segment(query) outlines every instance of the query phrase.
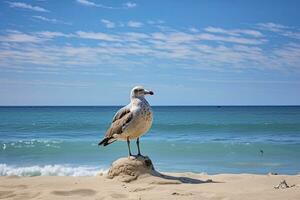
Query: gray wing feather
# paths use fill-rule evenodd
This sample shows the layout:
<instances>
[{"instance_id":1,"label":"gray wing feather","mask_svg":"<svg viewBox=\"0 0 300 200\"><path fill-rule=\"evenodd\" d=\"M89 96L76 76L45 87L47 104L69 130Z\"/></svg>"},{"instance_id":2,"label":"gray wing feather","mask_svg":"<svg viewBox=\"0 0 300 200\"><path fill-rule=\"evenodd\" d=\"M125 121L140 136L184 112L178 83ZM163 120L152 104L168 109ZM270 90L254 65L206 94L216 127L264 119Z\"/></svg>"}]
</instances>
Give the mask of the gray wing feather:
<instances>
[{"instance_id":1,"label":"gray wing feather","mask_svg":"<svg viewBox=\"0 0 300 200\"><path fill-rule=\"evenodd\" d=\"M133 114L130 110L125 107L121 109L116 113L116 114L113 119L113 121L110 127L107 131L105 136L106 138L113 137L113 135L118 134L122 134L122 133L124 129L130 122L132 120Z\"/></svg>"},{"instance_id":2,"label":"gray wing feather","mask_svg":"<svg viewBox=\"0 0 300 200\"><path fill-rule=\"evenodd\" d=\"M112 120L112 123L119 119L120 119L125 115L130 112L130 109L126 106L122 108L114 115L114 116Z\"/></svg>"}]
</instances>

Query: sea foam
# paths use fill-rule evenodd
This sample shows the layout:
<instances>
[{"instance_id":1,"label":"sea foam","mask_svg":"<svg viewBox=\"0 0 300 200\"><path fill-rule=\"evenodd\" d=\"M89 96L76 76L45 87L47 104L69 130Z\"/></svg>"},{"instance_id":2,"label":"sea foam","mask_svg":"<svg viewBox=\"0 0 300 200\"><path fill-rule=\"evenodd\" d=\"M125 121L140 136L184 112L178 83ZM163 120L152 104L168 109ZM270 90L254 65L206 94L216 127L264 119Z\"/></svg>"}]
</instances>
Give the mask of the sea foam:
<instances>
[{"instance_id":1,"label":"sea foam","mask_svg":"<svg viewBox=\"0 0 300 200\"><path fill-rule=\"evenodd\" d=\"M83 166L74 167L66 165L47 165L41 166L37 165L25 167L19 167L11 166L4 164L0 164L0 176L10 176L14 175L19 176L95 176L100 173L105 173L108 171L106 170L94 167L81 167Z\"/></svg>"}]
</instances>

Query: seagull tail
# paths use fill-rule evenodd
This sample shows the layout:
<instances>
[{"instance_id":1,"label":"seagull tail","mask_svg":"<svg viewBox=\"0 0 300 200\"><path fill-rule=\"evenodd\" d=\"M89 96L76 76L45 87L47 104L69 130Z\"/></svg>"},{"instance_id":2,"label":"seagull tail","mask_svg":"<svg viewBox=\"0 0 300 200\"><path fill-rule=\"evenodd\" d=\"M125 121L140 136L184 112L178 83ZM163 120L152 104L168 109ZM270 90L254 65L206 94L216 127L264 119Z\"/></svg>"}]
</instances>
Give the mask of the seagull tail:
<instances>
[{"instance_id":1,"label":"seagull tail","mask_svg":"<svg viewBox=\"0 0 300 200\"><path fill-rule=\"evenodd\" d=\"M106 146L116 141L116 139L112 137L107 137L109 138L105 138L97 144L100 146L102 145L105 146Z\"/></svg>"}]
</instances>

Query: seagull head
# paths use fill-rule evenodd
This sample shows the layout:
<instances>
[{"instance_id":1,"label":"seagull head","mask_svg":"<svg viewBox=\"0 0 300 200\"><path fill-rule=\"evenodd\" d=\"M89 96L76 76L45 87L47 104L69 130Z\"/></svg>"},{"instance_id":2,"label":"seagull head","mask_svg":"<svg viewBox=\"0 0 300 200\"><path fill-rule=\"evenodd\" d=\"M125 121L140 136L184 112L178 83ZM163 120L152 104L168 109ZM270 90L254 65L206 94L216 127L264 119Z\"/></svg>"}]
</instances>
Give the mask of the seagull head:
<instances>
[{"instance_id":1,"label":"seagull head","mask_svg":"<svg viewBox=\"0 0 300 200\"><path fill-rule=\"evenodd\" d=\"M144 89L142 86L135 86L131 91L131 97L133 98L144 97L146 95L153 95L154 93L152 91Z\"/></svg>"}]
</instances>

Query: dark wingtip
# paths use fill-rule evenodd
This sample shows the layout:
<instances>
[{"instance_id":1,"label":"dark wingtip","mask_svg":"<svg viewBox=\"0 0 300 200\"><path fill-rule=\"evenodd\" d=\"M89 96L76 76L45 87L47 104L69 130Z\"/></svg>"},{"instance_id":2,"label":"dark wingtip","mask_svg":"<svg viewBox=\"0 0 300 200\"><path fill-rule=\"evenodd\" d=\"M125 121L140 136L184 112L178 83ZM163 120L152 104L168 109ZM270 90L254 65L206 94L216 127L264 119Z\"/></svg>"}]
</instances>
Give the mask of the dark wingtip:
<instances>
[{"instance_id":1,"label":"dark wingtip","mask_svg":"<svg viewBox=\"0 0 300 200\"><path fill-rule=\"evenodd\" d=\"M112 138L113 137L108 137L110 138L105 138L97 144L99 145L97 146L102 146L100 145L106 146L110 144L116 140L110 141Z\"/></svg>"},{"instance_id":2,"label":"dark wingtip","mask_svg":"<svg viewBox=\"0 0 300 200\"><path fill-rule=\"evenodd\" d=\"M105 138L97 144L99 145L97 146L102 146L100 145L106 146L108 142L109 138Z\"/></svg>"}]
</instances>

